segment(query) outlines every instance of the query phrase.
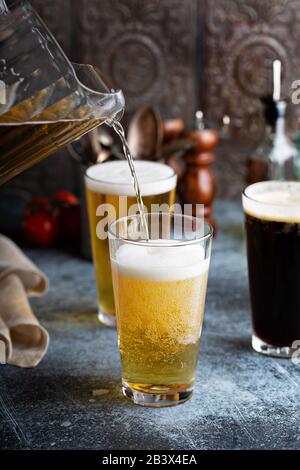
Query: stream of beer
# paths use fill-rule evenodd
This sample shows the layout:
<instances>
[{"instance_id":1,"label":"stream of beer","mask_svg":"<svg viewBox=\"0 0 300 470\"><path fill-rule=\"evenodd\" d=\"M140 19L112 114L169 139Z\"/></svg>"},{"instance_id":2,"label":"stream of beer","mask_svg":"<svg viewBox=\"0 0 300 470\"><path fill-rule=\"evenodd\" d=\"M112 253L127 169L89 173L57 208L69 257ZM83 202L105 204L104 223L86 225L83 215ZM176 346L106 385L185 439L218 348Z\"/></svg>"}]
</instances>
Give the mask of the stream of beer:
<instances>
[{"instance_id":1,"label":"stream of beer","mask_svg":"<svg viewBox=\"0 0 300 470\"><path fill-rule=\"evenodd\" d=\"M145 213L143 201L137 176L133 160L126 138L124 129L120 122L114 120L112 126L120 139L123 147L123 151L126 159L129 165L130 170L133 180L134 188L136 195L138 207L141 218L141 227L147 241L149 241L149 232L148 225Z\"/></svg>"}]
</instances>

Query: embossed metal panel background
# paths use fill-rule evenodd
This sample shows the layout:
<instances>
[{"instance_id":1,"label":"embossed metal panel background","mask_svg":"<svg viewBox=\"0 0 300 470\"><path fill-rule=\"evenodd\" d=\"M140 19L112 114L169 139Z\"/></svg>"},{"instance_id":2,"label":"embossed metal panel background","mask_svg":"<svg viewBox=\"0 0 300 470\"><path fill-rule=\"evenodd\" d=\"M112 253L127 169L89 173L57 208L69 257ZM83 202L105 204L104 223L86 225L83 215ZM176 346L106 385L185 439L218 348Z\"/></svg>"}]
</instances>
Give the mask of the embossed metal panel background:
<instances>
[{"instance_id":1,"label":"embossed metal panel background","mask_svg":"<svg viewBox=\"0 0 300 470\"><path fill-rule=\"evenodd\" d=\"M238 197L244 180L245 161L252 145L259 140L262 130L262 118L259 97L270 92L272 86L271 65L274 58L280 58L284 66L284 91L289 96L292 81L300 77L300 54L298 50L300 39L300 0L51 0L32 0L33 4L61 43L72 60L91 63L99 67L110 79L114 86L123 89L126 99L126 110L125 123L139 105L152 104L159 108L164 118L182 116L188 127L192 124L195 111L199 107L204 110L207 123L214 127L219 127L224 114L231 115L232 133L232 144L220 151L215 167L218 183L219 195L227 197ZM77 185L76 169L69 159L53 157L18 178L9 185L28 188L33 192L40 192L46 187L50 192L56 185L64 185L71 188ZM291 117L298 113L298 107L290 106ZM291 118L290 123L295 128L296 120Z\"/></svg>"}]
</instances>

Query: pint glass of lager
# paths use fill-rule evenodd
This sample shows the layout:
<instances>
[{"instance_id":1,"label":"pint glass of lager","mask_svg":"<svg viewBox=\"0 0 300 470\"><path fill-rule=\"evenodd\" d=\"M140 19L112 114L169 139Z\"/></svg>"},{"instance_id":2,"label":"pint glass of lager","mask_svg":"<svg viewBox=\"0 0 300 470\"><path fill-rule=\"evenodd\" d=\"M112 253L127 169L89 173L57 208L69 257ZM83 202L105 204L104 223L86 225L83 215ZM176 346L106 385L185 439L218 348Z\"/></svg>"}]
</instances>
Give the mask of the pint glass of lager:
<instances>
[{"instance_id":1,"label":"pint glass of lager","mask_svg":"<svg viewBox=\"0 0 300 470\"><path fill-rule=\"evenodd\" d=\"M243 204L245 216L247 243L249 279L253 329L252 338L252 346L257 352L278 357L290 357L296 347L296 342L300 340L300 182L270 181L253 184L244 191L243 198Z\"/></svg>"},{"instance_id":2,"label":"pint glass of lager","mask_svg":"<svg viewBox=\"0 0 300 470\"><path fill-rule=\"evenodd\" d=\"M85 178L90 229L98 299L98 315L101 322L109 326L115 326L115 310L109 254L108 225L120 217L139 212L133 184L133 181L127 161L113 161L92 166L87 170ZM165 164L147 161L136 161L135 167L144 204L147 210L167 211L175 203L175 197L177 178L173 169Z\"/></svg>"},{"instance_id":3,"label":"pint glass of lager","mask_svg":"<svg viewBox=\"0 0 300 470\"><path fill-rule=\"evenodd\" d=\"M170 214L147 214L149 241L139 236L140 216L136 216L120 219L110 226L110 249L117 319L118 335L122 369L122 384L123 394L137 404L152 407L172 406L183 402L190 398L193 390L204 311L211 246L212 230L209 225L193 217Z\"/></svg>"}]
</instances>

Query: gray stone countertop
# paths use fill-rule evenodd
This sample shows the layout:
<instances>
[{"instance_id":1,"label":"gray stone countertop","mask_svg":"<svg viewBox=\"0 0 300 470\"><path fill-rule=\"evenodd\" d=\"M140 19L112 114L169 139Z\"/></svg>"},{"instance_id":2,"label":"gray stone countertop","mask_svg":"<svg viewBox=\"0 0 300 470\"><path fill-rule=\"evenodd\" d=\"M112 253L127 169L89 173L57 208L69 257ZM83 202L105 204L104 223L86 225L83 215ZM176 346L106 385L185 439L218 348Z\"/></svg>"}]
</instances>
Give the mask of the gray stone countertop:
<instances>
[{"instance_id":1,"label":"gray stone countertop","mask_svg":"<svg viewBox=\"0 0 300 470\"><path fill-rule=\"evenodd\" d=\"M26 370L5 366L0 367L0 449L169 449L300 449L299 403L300 399L300 366L286 360L263 357L252 351L250 345L251 328L247 280L245 246L243 239L242 214L240 206L234 203L218 202L216 206L216 217L220 231L214 242L207 298L205 322L198 366L198 375L193 398L185 404L174 408L147 409L133 405L120 394L120 371L116 332L100 325L97 320L93 268L91 263L57 251L28 251L29 255L50 278L51 288L46 296L32 301L33 310L49 332L51 339L50 348L42 363L36 369Z\"/></svg>"}]
</instances>

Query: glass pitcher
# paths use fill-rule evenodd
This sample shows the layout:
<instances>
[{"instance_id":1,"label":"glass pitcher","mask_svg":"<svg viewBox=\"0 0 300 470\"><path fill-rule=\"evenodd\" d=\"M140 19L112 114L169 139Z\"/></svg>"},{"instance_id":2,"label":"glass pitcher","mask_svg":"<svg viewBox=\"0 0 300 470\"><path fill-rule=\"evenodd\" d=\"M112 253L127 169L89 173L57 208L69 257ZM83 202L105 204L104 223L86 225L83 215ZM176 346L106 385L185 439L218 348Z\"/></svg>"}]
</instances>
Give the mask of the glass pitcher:
<instances>
[{"instance_id":1,"label":"glass pitcher","mask_svg":"<svg viewBox=\"0 0 300 470\"><path fill-rule=\"evenodd\" d=\"M103 123L109 123L121 119L124 109L124 98L122 92L109 89L92 66L75 64L70 62L55 39L27 0L20 0L12 2L0 0L0 185L17 174Z\"/></svg>"}]
</instances>

